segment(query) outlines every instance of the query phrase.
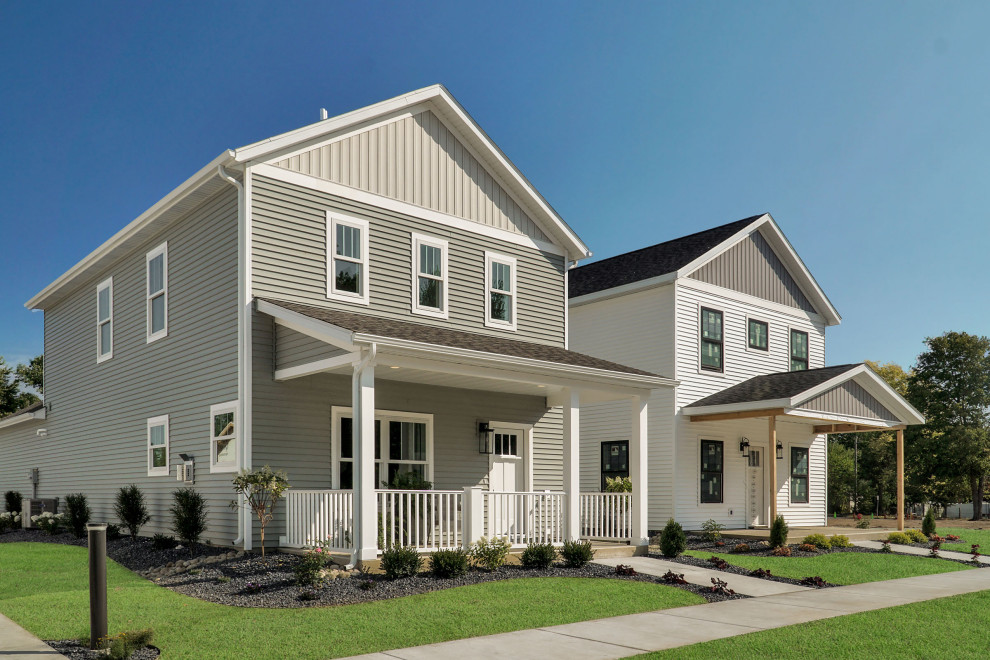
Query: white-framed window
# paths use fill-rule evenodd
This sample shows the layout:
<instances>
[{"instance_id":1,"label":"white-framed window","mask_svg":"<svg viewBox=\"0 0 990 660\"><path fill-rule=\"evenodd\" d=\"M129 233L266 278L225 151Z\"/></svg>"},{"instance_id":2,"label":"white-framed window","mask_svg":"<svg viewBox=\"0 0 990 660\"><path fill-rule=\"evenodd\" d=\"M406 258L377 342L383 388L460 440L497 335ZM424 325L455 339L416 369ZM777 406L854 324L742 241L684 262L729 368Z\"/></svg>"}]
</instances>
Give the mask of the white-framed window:
<instances>
[{"instance_id":1,"label":"white-framed window","mask_svg":"<svg viewBox=\"0 0 990 660\"><path fill-rule=\"evenodd\" d=\"M415 479L433 482L433 414L376 410L375 420L375 488L386 488L399 477L406 480ZM332 487L336 489L353 489L355 480L352 408L332 407L333 464L332 477Z\"/></svg>"},{"instance_id":2,"label":"white-framed window","mask_svg":"<svg viewBox=\"0 0 990 660\"><path fill-rule=\"evenodd\" d=\"M412 313L448 319L448 269L447 265L448 241L418 234L412 234Z\"/></svg>"},{"instance_id":3,"label":"white-framed window","mask_svg":"<svg viewBox=\"0 0 990 660\"><path fill-rule=\"evenodd\" d=\"M809 370L809 336L808 332L791 328L790 331L790 371Z\"/></svg>"},{"instance_id":4,"label":"white-framed window","mask_svg":"<svg viewBox=\"0 0 990 660\"><path fill-rule=\"evenodd\" d=\"M346 216L328 210L327 215L327 273L328 277L327 290L327 298L359 303L367 305L369 301L368 255L369 249L369 221Z\"/></svg>"},{"instance_id":5,"label":"white-framed window","mask_svg":"<svg viewBox=\"0 0 990 660\"><path fill-rule=\"evenodd\" d=\"M169 415L164 415L147 419L147 476L168 476L170 471L169 430Z\"/></svg>"},{"instance_id":6,"label":"white-framed window","mask_svg":"<svg viewBox=\"0 0 990 660\"><path fill-rule=\"evenodd\" d=\"M147 299L147 344L168 335L168 251L166 242L146 254L147 284L146 289Z\"/></svg>"},{"instance_id":7,"label":"white-framed window","mask_svg":"<svg viewBox=\"0 0 990 660\"><path fill-rule=\"evenodd\" d=\"M237 416L238 401L234 401L226 403L212 405L210 409L210 439L211 472L232 472L237 470L238 435Z\"/></svg>"},{"instance_id":8,"label":"white-framed window","mask_svg":"<svg viewBox=\"0 0 990 660\"><path fill-rule=\"evenodd\" d=\"M97 363L102 362L111 358L113 354L113 278L109 277L97 286Z\"/></svg>"},{"instance_id":9,"label":"white-framed window","mask_svg":"<svg viewBox=\"0 0 990 660\"><path fill-rule=\"evenodd\" d=\"M485 326L494 327L516 330L516 303L517 299L516 278L517 262L515 258L494 253L486 252L485 301Z\"/></svg>"}]
</instances>

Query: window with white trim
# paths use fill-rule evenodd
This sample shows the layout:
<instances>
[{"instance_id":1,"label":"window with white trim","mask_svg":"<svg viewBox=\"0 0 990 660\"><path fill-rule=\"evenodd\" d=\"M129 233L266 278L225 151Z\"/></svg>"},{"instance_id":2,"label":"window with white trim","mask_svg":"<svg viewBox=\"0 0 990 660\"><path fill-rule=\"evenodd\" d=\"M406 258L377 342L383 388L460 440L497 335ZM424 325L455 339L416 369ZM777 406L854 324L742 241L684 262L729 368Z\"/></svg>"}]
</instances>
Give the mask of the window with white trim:
<instances>
[{"instance_id":1,"label":"window with white trim","mask_svg":"<svg viewBox=\"0 0 990 660\"><path fill-rule=\"evenodd\" d=\"M167 242L154 249L146 255L147 278L147 342L149 343L166 336L168 332L168 263Z\"/></svg>"},{"instance_id":2,"label":"window with white trim","mask_svg":"<svg viewBox=\"0 0 990 660\"><path fill-rule=\"evenodd\" d=\"M433 416L428 414L376 411L375 428L375 488L389 488L397 479L418 481L432 481ZM353 422L351 409L333 407L334 457L337 469L332 480L335 488L350 489L354 488L355 475L353 436Z\"/></svg>"},{"instance_id":3,"label":"window with white trim","mask_svg":"<svg viewBox=\"0 0 990 660\"><path fill-rule=\"evenodd\" d=\"M328 276L327 291L328 298L353 302L368 304L368 248L369 226L368 221L328 212L327 217L328 238L327 243L327 272Z\"/></svg>"},{"instance_id":4,"label":"window with white trim","mask_svg":"<svg viewBox=\"0 0 990 660\"><path fill-rule=\"evenodd\" d=\"M516 278L517 262L515 258L486 252L486 270L485 325L491 327L498 327L516 330Z\"/></svg>"},{"instance_id":5,"label":"window with white trim","mask_svg":"<svg viewBox=\"0 0 990 660\"><path fill-rule=\"evenodd\" d=\"M169 449L169 416L165 415L147 419L147 476L168 476L170 469L169 460L170 456Z\"/></svg>"},{"instance_id":6,"label":"window with white trim","mask_svg":"<svg viewBox=\"0 0 990 660\"><path fill-rule=\"evenodd\" d=\"M113 351L113 279L111 276L97 286L97 362L101 362L111 358Z\"/></svg>"},{"instance_id":7,"label":"window with white trim","mask_svg":"<svg viewBox=\"0 0 990 660\"><path fill-rule=\"evenodd\" d=\"M419 314L447 318L448 282L447 254L448 246L447 241L413 233L412 238L412 259L413 263L412 286L412 312Z\"/></svg>"},{"instance_id":8,"label":"window with white trim","mask_svg":"<svg viewBox=\"0 0 990 660\"><path fill-rule=\"evenodd\" d=\"M808 359L808 333L801 331L792 329L790 332L790 371L806 370L809 368Z\"/></svg>"},{"instance_id":9,"label":"window with white trim","mask_svg":"<svg viewBox=\"0 0 990 660\"><path fill-rule=\"evenodd\" d=\"M234 401L228 403L213 405L210 410L210 426L211 440L210 444L211 472L237 471L237 448L238 429L236 421L238 402Z\"/></svg>"}]
</instances>

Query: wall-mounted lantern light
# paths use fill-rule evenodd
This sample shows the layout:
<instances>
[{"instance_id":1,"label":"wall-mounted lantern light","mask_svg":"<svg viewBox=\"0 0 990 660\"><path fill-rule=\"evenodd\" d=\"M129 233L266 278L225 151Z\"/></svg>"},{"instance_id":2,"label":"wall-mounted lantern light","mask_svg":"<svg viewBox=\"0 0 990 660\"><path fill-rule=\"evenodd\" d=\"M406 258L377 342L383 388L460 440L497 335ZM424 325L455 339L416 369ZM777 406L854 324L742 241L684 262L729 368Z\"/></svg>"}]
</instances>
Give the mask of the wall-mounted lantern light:
<instances>
[{"instance_id":1,"label":"wall-mounted lantern light","mask_svg":"<svg viewBox=\"0 0 990 660\"><path fill-rule=\"evenodd\" d=\"M750 441L744 437L740 439L739 448L743 458L749 458L750 452L749 453Z\"/></svg>"},{"instance_id":2,"label":"wall-mounted lantern light","mask_svg":"<svg viewBox=\"0 0 990 660\"><path fill-rule=\"evenodd\" d=\"M494 451L494 431L489 422L479 422L478 426L479 442L479 454L492 454Z\"/></svg>"},{"instance_id":3,"label":"wall-mounted lantern light","mask_svg":"<svg viewBox=\"0 0 990 660\"><path fill-rule=\"evenodd\" d=\"M776 449L776 458L779 460L783 459L784 455L783 454L783 447L781 442L777 440Z\"/></svg>"}]
</instances>

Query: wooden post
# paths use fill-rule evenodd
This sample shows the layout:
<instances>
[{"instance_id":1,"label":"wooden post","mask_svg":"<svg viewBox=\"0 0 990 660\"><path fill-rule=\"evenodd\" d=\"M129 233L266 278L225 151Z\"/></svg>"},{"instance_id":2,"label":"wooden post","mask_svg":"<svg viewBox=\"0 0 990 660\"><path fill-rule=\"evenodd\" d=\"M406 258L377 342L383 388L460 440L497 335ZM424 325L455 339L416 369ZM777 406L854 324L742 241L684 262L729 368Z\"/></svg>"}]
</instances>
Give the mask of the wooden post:
<instances>
[{"instance_id":1,"label":"wooden post","mask_svg":"<svg viewBox=\"0 0 990 660\"><path fill-rule=\"evenodd\" d=\"M775 421L775 415L769 415L769 464L770 468L769 473L769 494L770 516L769 524L772 525L777 516L777 462L776 451L777 441Z\"/></svg>"},{"instance_id":2,"label":"wooden post","mask_svg":"<svg viewBox=\"0 0 990 660\"><path fill-rule=\"evenodd\" d=\"M897 491L897 522L899 531L904 531L904 506L905 502L904 489L904 433L903 429L898 429L896 433L896 469Z\"/></svg>"}]
</instances>

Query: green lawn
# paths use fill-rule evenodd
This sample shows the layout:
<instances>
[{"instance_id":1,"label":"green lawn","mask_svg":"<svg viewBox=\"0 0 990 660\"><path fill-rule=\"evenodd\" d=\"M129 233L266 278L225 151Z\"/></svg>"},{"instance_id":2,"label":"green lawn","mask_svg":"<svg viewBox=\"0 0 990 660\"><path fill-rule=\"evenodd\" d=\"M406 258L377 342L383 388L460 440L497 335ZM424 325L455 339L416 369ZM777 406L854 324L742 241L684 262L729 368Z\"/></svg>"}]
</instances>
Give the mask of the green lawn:
<instances>
[{"instance_id":1,"label":"green lawn","mask_svg":"<svg viewBox=\"0 0 990 660\"><path fill-rule=\"evenodd\" d=\"M990 591L979 592L829 619L683 647L636 657L653 660L675 659L736 660L772 658L779 660L878 658L888 660L930 658L941 656L955 658L987 658L987 641L985 631L990 625Z\"/></svg>"},{"instance_id":2,"label":"green lawn","mask_svg":"<svg viewBox=\"0 0 990 660\"><path fill-rule=\"evenodd\" d=\"M975 543L980 545L980 552L983 554L990 554L990 530L980 530L944 527L939 526L937 529L937 534L944 537L948 534L953 534L958 536L965 542L961 543L944 543L941 548L948 550L959 551L969 553L971 549L971 545Z\"/></svg>"},{"instance_id":3,"label":"green lawn","mask_svg":"<svg viewBox=\"0 0 990 660\"><path fill-rule=\"evenodd\" d=\"M475 585L409 597L348 606L298 609L263 609L227 607L190 598L159 587L110 561L108 566L110 632L151 627L165 660L184 658L327 658L352 655L468 637L701 603L703 598L676 588L644 582L570 578L530 578ZM42 639L74 638L88 632L88 582L86 549L76 547L35 543L0 544L0 611Z\"/></svg>"},{"instance_id":4,"label":"green lawn","mask_svg":"<svg viewBox=\"0 0 990 660\"><path fill-rule=\"evenodd\" d=\"M922 557L892 554L847 552L826 554L808 557L760 557L745 555L717 554L731 564L751 570L757 568L769 569L774 575L798 579L810 576L819 576L833 584L844 585L972 569L968 566L955 562ZM698 551L686 551L686 555L707 559L713 553ZM726 577L727 581L731 584L731 577Z\"/></svg>"}]
</instances>

